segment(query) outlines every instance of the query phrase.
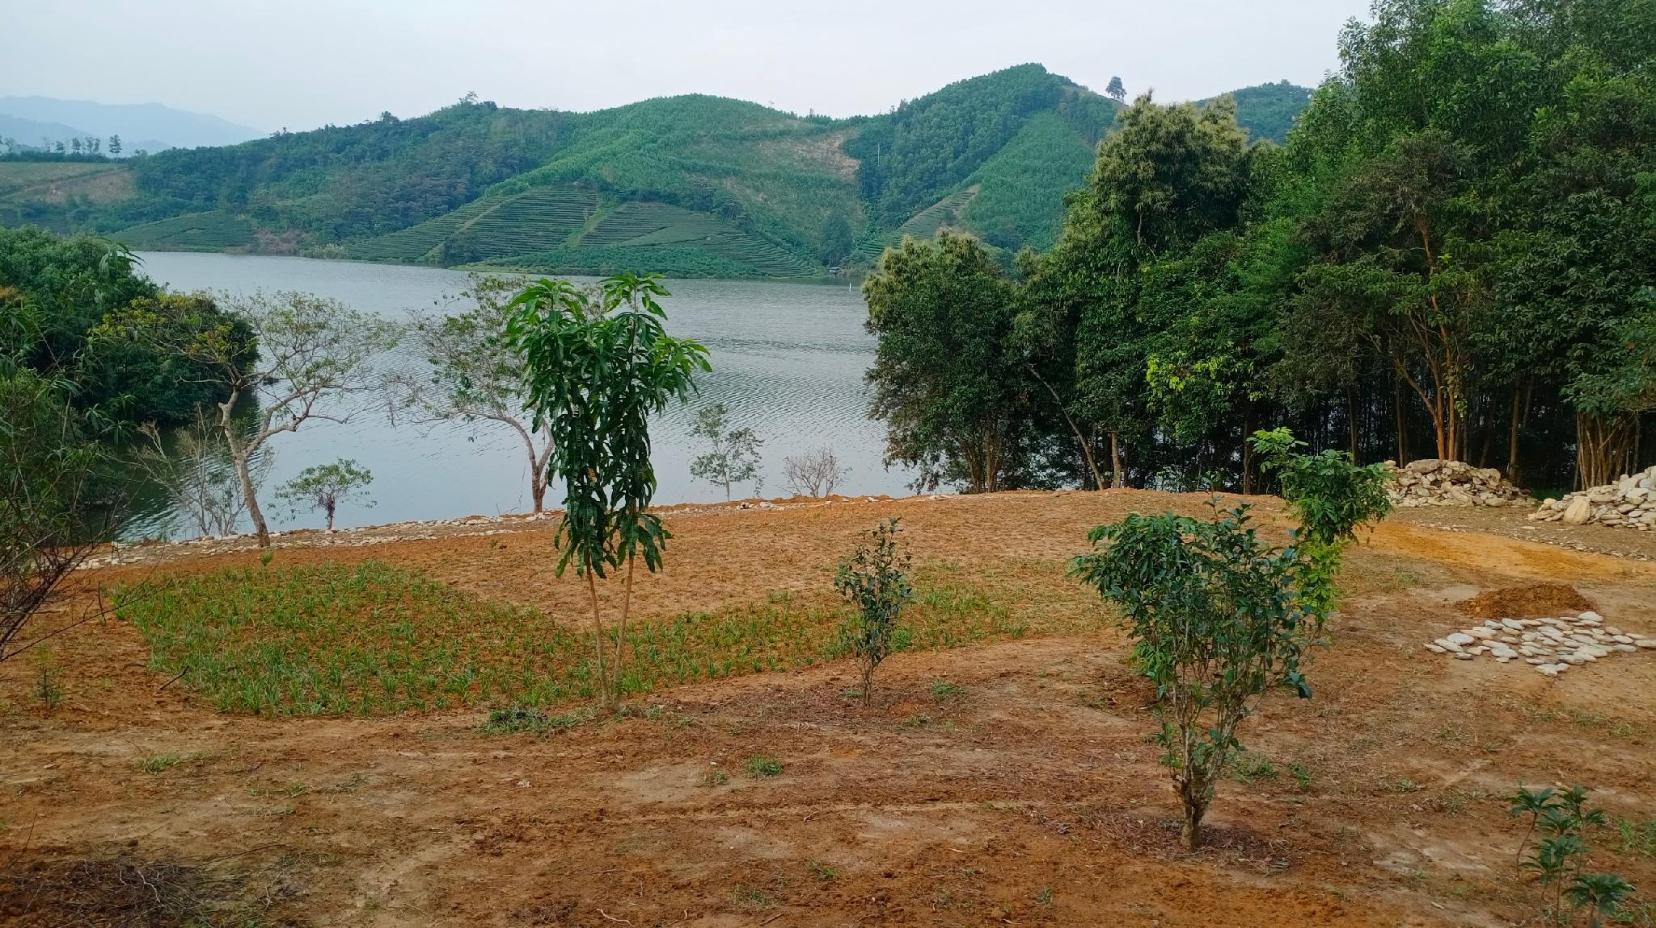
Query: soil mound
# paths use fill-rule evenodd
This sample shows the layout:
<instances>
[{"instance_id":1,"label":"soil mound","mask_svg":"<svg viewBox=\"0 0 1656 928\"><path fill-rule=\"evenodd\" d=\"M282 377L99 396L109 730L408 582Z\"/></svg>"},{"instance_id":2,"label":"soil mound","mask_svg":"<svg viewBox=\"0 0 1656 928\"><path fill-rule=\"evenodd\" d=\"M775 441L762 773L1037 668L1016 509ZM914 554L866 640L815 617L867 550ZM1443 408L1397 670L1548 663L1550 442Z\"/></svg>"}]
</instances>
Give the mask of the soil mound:
<instances>
[{"instance_id":1,"label":"soil mound","mask_svg":"<svg viewBox=\"0 0 1656 928\"><path fill-rule=\"evenodd\" d=\"M1571 586L1560 584L1534 584L1524 586L1508 587L1484 592L1458 604L1458 608L1465 614L1476 618L1489 619L1555 616L1566 613L1575 614L1591 609L1593 605Z\"/></svg>"}]
</instances>

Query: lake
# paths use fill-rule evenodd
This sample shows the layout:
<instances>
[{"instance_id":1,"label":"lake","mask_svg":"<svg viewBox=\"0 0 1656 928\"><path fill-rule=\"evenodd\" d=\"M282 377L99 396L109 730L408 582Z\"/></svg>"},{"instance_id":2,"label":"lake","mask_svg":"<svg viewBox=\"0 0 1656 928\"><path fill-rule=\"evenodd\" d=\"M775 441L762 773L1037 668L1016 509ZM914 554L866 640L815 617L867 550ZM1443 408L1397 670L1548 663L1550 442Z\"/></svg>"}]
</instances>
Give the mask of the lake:
<instances>
[{"instance_id":1,"label":"lake","mask_svg":"<svg viewBox=\"0 0 1656 928\"><path fill-rule=\"evenodd\" d=\"M763 495L784 496L783 459L827 445L850 470L838 492L854 495L906 493L911 476L902 469L883 467L884 427L866 416L868 392L862 376L873 358L874 340L863 328L867 310L859 294L843 285L699 280L668 280L669 332L701 341L710 351L713 372L698 378L699 396L662 414L653 429L659 503L723 500L723 490L690 477L690 461L703 450L689 436L695 407L720 401L729 407L732 427L751 427L763 441ZM445 425L432 429L393 423L383 411L367 408L344 425L314 421L270 440L271 465L260 496L273 529L321 526L320 514L290 515L274 502L274 489L307 466L349 457L372 471L374 508L341 507L338 526L529 511L528 462L516 437L500 425ZM444 269L281 257L188 253L140 253L144 273L175 291L213 290L242 295L258 291L299 290L337 299L357 309L397 320L446 302L465 285L466 274ZM137 522L127 535L185 537L194 531L172 512L157 510ZM400 348L385 362L403 366L424 363ZM756 495L752 486L738 486L736 497ZM562 497L556 486L548 495L549 508Z\"/></svg>"}]
</instances>

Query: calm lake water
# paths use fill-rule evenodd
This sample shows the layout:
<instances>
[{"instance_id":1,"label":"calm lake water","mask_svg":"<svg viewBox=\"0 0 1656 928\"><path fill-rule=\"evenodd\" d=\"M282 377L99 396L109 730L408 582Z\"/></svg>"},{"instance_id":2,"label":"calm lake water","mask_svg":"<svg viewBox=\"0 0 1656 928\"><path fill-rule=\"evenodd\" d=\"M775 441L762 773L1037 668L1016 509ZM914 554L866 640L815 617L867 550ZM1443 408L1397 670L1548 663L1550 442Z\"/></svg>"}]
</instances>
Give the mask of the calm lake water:
<instances>
[{"instance_id":1,"label":"calm lake water","mask_svg":"<svg viewBox=\"0 0 1656 928\"><path fill-rule=\"evenodd\" d=\"M763 440L763 495L784 496L783 459L828 445L850 471L839 492L850 494L905 493L910 475L882 465L884 427L866 417L867 390L862 377L873 357L874 339L862 329L867 312L859 294L845 286L735 281L676 280L666 283L674 295L665 301L672 334L696 338L709 348L714 371L699 379L699 397L662 415L653 431L660 503L723 500L723 490L690 478L689 463L701 451L689 436L695 406L723 401L729 408L732 425L752 427ZM272 460L260 497L273 529L322 525L318 513L292 517L274 502L274 489L309 465L350 457L372 471L374 508L346 507L339 512L338 526L529 511L528 463L516 436L498 425L446 425L431 429L393 424L383 411L368 408L343 425L314 421L270 440ZM465 273L440 269L279 257L181 253L140 253L145 274L176 291L210 290L241 294L258 291L301 290L337 299L358 309L398 320L445 302L465 285ZM186 536L194 531L170 512L156 511L128 534ZM400 349L386 363L404 365L424 362ZM736 497L755 495L751 484L733 489ZM556 486L549 494L549 507L562 497Z\"/></svg>"}]
</instances>

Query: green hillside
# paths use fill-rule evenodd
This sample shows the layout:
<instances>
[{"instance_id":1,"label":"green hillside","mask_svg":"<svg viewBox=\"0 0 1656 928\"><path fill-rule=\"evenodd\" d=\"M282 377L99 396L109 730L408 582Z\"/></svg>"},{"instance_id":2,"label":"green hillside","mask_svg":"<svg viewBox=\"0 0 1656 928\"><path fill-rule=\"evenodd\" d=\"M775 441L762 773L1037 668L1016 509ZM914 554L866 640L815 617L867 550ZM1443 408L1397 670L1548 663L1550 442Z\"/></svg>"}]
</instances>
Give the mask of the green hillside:
<instances>
[{"instance_id":1,"label":"green hillside","mask_svg":"<svg viewBox=\"0 0 1656 928\"><path fill-rule=\"evenodd\" d=\"M1117 104L1037 65L1023 65L951 85L877 116L842 119L802 117L747 102L701 95L655 99L591 114L509 109L469 99L419 118L399 119L388 113L369 123L275 136L234 146L168 151L123 162L48 163L0 158L0 225L36 224L104 233L139 249L286 250L375 261L524 268L547 272L596 273L630 269L696 276L815 277L840 264L865 265L904 234L930 235L944 225L964 228L1006 252L1052 244L1062 219L1064 194L1084 183L1097 144L1113 123ZM1258 117L1258 137L1279 136L1297 110L1282 84L1237 92L1243 122Z\"/></svg>"}]
</instances>

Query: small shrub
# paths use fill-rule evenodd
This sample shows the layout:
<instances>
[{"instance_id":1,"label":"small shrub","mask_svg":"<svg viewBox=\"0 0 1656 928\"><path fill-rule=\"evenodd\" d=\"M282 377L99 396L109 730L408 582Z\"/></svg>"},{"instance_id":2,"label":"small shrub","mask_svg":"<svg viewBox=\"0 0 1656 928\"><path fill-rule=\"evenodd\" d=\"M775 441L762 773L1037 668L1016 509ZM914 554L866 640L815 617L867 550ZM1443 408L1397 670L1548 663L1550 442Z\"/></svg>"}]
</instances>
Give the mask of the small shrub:
<instances>
[{"instance_id":1,"label":"small shrub","mask_svg":"<svg viewBox=\"0 0 1656 928\"><path fill-rule=\"evenodd\" d=\"M167 753L148 756L141 761L140 766L143 772L150 774L158 774L173 768L184 761L183 756L175 753Z\"/></svg>"},{"instance_id":2,"label":"small shrub","mask_svg":"<svg viewBox=\"0 0 1656 928\"><path fill-rule=\"evenodd\" d=\"M900 617L904 606L913 600L914 592L907 575L911 565L911 556L897 547L896 536L900 529L898 519L884 521L869 536L869 541L859 545L853 555L839 566L834 587L859 610L842 630L842 641L847 651L859 660L862 680L861 695L865 706L871 699L874 673L881 662L892 652L897 641Z\"/></svg>"},{"instance_id":3,"label":"small shrub","mask_svg":"<svg viewBox=\"0 0 1656 928\"><path fill-rule=\"evenodd\" d=\"M1275 779L1279 772L1267 756L1254 752L1244 750L1238 752L1232 762L1231 773L1234 779L1244 784L1248 784L1261 779Z\"/></svg>"},{"instance_id":4,"label":"small shrub","mask_svg":"<svg viewBox=\"0 0 1656 928\"><path fill-rule=\"evenodd\" d=\"M813 860L809 862L809 866L814 876L818 879L824 882L832 881L838 877L839 871L835 868L827 864L820 861Z\"/></svg>"},{"instance_id":5,"label":"small shrub","mask_svg":"<svg viewBox=\"0 0 1656 928\"><path fill-rule=\"evenodd\" d=\"M766 778L780 775L784 769L783 763L777 759L761 755L757 755L748 759L745 766L748 775L754 778Z\"/></svg>"},{"instance_id":6,"label":"small shrub","mask_svg":"<svg viewBox=\"0 0 1656 928\"><path fill-rule=\"evenodd\" d=\"M1520 789L1511 799L1510 814L1529 818L1517 854L1519 869L1533 872L1544 893L1544 915L1553 925L1577 925L1585 917L1585 924L1594 928L1619 915L1635 888L1616 873L1586 873L1588 828L1606 824L1604 811L1587 808L1587 791L1578 785L1562 791L1546 788L1535 790ZM1529 844L1531 837L1538 839L1532 850Z\"/></svg>"},{"instance_id":7,"label":"small shrub","mask_svg":"<svg viewBox=\"0 0 1656 928\"><path fill-rule=\"evenodd\" d=\"M711 787L717 787L726 785L729 781L729 776L724 770L717 768L713 768L706 773L703 779L704 785Z\"/></svg>"}]
</instances>

